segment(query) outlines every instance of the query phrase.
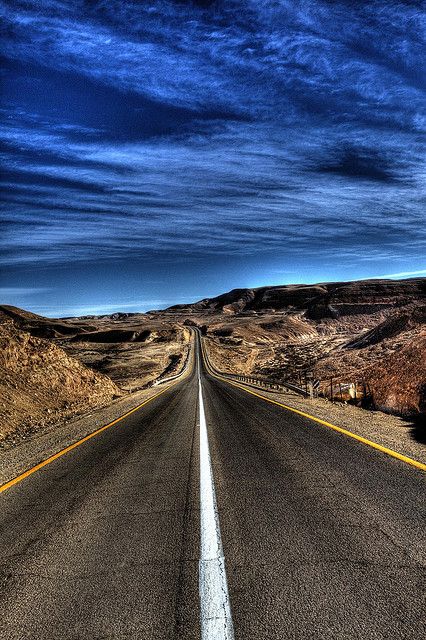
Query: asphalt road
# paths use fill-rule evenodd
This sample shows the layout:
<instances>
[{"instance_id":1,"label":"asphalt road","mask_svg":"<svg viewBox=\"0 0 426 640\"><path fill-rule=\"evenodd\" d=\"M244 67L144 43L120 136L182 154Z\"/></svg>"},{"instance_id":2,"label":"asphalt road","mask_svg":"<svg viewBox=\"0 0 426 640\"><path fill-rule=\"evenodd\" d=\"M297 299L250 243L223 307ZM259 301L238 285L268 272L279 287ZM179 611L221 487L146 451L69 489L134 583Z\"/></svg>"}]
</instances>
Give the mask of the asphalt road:
<instances>
[{"instance_id":1,"label":"asphalt road","mask_svg":"<svg viewBox=\"0 0 426 640\"><path fill-rule=\"evenodd\" d=\"M426 578L426 475L421 471L311 421L263 401L210 376L202 366L201 375L208 437L235 638L248 640L289 639L417 639L426 637L425 608ZM135 413L0 494L0 635L1 639L191 639L201 637L199 580L200 562L200 490L198 372L193 374Z\"/></svg>"}]
</instances>

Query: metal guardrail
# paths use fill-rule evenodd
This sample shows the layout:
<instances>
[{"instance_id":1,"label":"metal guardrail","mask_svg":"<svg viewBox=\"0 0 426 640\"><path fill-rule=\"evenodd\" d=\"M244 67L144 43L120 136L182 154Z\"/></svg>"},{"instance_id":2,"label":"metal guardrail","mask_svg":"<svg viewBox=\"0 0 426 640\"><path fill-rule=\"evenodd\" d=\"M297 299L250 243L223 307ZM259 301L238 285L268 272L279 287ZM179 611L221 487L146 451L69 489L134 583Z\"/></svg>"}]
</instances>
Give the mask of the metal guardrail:
<instances>
[{"instance_id":1,"label":"metal guardrail","mask_svg":"<svg viewBox=\"0 0 426 640\"><path fill-rule=\"evenodd\" d=\"M210 360L200 335L201 343L205 361L212 372L224 378L231 380L236 380L259 389L263 389L269 392L279 392L286 389L299 394L307 398L316 398L321 397L332 402L340 402L349 403L371 408L375 408L374 395L369 383L363 379L359 382L356 381L348 383L336 382L333 377L323 380L315 379L311 376L304 374L305 380L304 388L290 381L283 381L279 383L263 378L238 374L226 373L221 371L215 367ZM300 383L303 379L300 375Z\"/></svg>"},{"instance_id":2,"label":"metal guardrail","mask_svg":"<svg viewBox=\"0 0 426 640\"><path fill-rule=\"evenodd\" d=\"M152 386L158 386L174 380L182 376L186 371L187 370L190 359L192 349L190 344L187 352L185 362L180 372L166 378L160 378L155 381Z\"/></svg>"},{"instance_id":3,"label":"metal guardrail","mask_svg":"<svg viewBox=\"0 0 426 640\"><path fill-rule=\"evenodd\" d=\"M274 392L275 391L279 392L286 389L291 390L305 397L309 397L310 393L304 389L292 383L284 382L280 383L274 382L264 378L258 378L237 374L233 374L222 372L213 365L207 353L202 337L200 335L200 342L203 353L204 359L210 369L219 376L232 380L236 380L259 388Z\"/></svg>"}]
</instances>

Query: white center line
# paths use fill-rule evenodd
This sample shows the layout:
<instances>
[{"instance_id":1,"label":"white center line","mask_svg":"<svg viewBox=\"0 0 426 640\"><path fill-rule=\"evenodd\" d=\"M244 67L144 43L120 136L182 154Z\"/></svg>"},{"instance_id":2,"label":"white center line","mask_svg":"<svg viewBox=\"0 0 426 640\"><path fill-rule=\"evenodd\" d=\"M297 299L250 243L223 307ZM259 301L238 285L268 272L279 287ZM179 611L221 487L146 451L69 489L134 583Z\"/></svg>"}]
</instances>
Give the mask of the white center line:
<instances>
[{"instance_id":1,"label":"white center line","mask_svg":"<svg viewBox=\"0 0 426 640\"><path fill-rule=\"evenodd\" d=\"M201 634L202 640L233 640L234 636L227 582L216 499L209 448L200 374L199 368L199 409L200 431L200 500L201 522L201 555L199 565L199 585L201 616Z\"/></svg>"}]
</instances>

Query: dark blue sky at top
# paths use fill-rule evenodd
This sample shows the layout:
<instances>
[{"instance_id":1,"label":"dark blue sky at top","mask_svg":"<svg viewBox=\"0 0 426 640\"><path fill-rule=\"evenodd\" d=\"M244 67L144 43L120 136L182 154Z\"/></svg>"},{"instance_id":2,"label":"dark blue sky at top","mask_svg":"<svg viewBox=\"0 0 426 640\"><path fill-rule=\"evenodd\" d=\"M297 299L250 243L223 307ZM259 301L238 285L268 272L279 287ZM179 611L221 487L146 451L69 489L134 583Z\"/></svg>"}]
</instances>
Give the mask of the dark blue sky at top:
<instances>
[{"instance_id":1,"label":"dark blue sky at top","mask_svg":"<svg viewBox=\"0 0 426 640\"><path fill-rule=\"evenodd\" d=\"M197 299L239 286L350 279L397 274L425 273L425 174L425 6L422 2L286 0L197 2L17 0L0 3L4 30L2 41L2 236L0 260L2 301L51 315L105 313L115 310L144 310Z\"/></svg>"}]
</instances>

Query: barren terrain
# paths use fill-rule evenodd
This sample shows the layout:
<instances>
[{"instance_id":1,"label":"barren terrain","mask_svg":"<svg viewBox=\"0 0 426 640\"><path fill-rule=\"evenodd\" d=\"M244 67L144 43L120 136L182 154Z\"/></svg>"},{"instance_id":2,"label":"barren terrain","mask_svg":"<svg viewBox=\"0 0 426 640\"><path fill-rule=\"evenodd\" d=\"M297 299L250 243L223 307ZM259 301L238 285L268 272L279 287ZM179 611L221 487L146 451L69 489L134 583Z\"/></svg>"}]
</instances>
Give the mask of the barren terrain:
<instances>
[{"instance_id":1,"label":"barren terrain","mask_svg":"<svg viewBox=\"0 0 426 640\"><path fill-rule=\"evenodd\" d=\"M115 398L149 387L157 380L173 375L183 368L189 350L191 325L200 326L213 364L223 372L244 374L279 382L289 381L306 388L308 381L318 380L320 394L336 399L405 416L426 415L426 278L400 281L372 281L239 289L211 299L144 314L117 313L109 316L49 319L9 306L0 307L1 374L0 391L0 440L23 437L44 425L56 423L111 402Z\"/></svg>"},{"instance_id":2,"label":"barren terrain","mask_svg":"<svg viewBox=\"0 0 426 640\"><path fill-rule=\"evenodd\" d=\"M83 318L49 319L9 306L2 306L0 310L0 340L1 344L0 371L0 442L12 439L21 439L52 423L58 423L76 415L87 413L91 409L109 404L113 399L148 387L156 381L177 373L184 366L189 349L190 331L186 327L152 318L142 314L116 314L112 316Z\"/></svg>"},{"instance_id":3,"label":"barren terrain","mask_svg":"<svg viewBox=\"0 0 426 640\"><path fill-rule=\"evenodd\" d=\"M190 305L177 305L164 312L182 321L201 326L212 361L223 372L244 374L280 381L291 381L302 386L309 380L319 380L319 391L338 400L350 401L402 415L425 414L426 403L426 278L397 281L382 280L310 285L293 285L255 289L240 289ZM350 397L349 386L355 386L355 399Z\"/></svg>"},{"instance_id":4,"label":"barren terrain","mask_svg":"<svg viewBox=\"0 0 426 640\"><path fill-rule=\"evenodd\" d=\"M75 414L109 402L122 393L111 379L86 367L75 359L70 357L59 347L46 339L35 337L16 328L12 322L3 320L0 326L0 369L1 373L0 394L0 415L1 419L0 442L8 438L19 437L31 433L33 429L59 419L65 419Z\"/></svg>"}]
</instances>

